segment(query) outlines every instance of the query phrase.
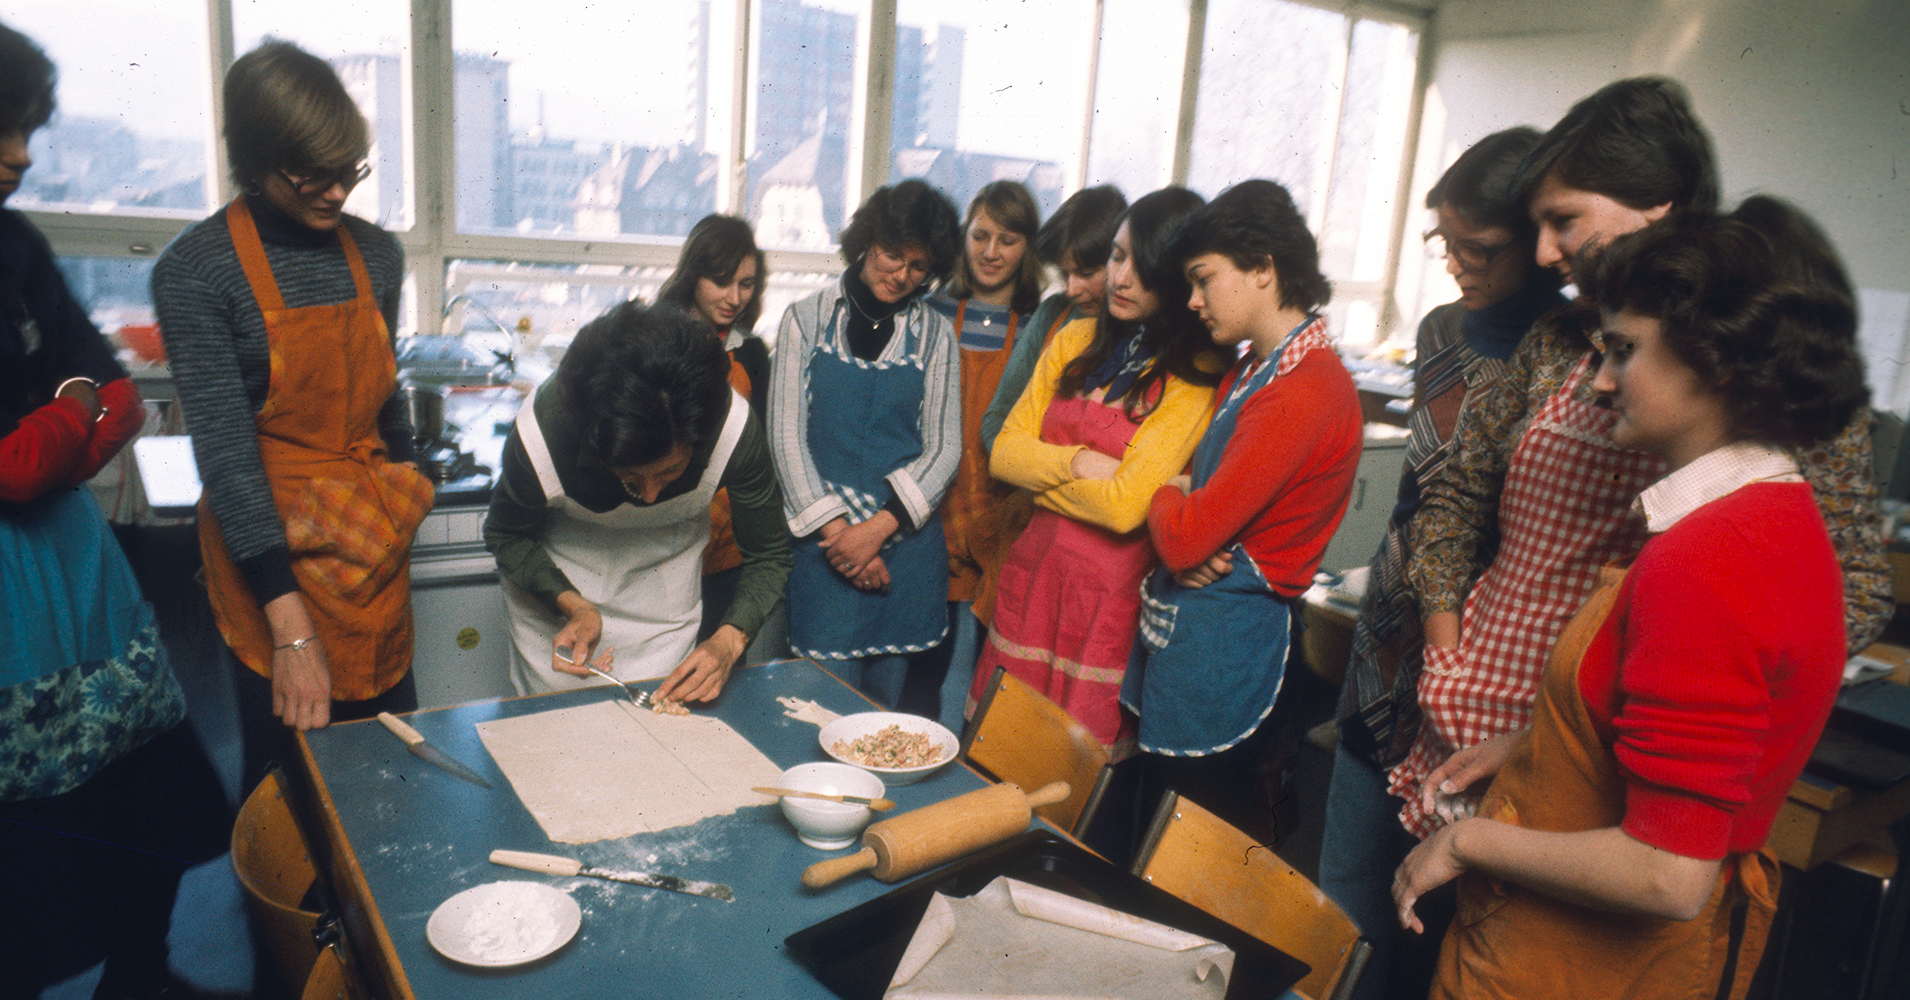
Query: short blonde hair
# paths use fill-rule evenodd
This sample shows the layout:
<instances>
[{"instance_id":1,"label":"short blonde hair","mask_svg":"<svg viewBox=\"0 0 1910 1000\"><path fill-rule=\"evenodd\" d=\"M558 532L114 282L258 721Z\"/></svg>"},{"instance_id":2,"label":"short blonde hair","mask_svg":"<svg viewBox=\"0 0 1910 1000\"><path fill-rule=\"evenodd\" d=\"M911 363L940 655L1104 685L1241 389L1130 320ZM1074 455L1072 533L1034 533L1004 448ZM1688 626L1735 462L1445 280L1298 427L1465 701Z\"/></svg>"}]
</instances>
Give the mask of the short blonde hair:
<instances>
[{"instance_id":1,"label":"short blonde hair","mask_svg":"<svg viewBox=\"0 0 1910 1000\"><path fill-rule=\"evenodd\" d=\"M364 161L370 148L368 124L329 63L288 42L270 39L236 60L224 79L225 126L224 135L234 180L246 188L270 170L339 170Z\"/></svg>"}]
</instances>

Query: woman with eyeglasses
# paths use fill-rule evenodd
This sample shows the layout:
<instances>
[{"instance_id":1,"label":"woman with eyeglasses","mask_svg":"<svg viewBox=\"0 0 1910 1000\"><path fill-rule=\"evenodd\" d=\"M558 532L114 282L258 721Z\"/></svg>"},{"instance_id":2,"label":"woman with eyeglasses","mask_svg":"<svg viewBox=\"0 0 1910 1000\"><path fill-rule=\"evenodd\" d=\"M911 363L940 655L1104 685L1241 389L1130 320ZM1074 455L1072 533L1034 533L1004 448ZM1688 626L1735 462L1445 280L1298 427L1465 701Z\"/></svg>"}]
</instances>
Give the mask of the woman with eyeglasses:
<instances>
[{"instance_id":1,"label":"woman with eyeglasses","mask_svg":"<svg viewBox=\"0 0 1910 1000\"><path fill-rule=\"evenodd\" d=\"M1339 741L1329 788L1320 871L1320 887L1352 917L1374 949L1355 996L1365 998L1423 993L1433 954L1410 939L1404 946L1415 953L1393 961L1400 934L1388 889L1392 871L1418 841L1396 819L1401 803L1388 794L1386 768L1399 762L1416 738L1419 716L1417 685L1424 660L1419 607L1405 574L1412 547L1406 528L1422 499L1422 485L1436 476L1446 460L1460 406L1472 387L1494 381L1539 316L1563 304L1558 276L1535 262L1536 231L1513 187L1522 159L1538 143L1540 132L1523 126L1489 135L1461 154L1427 193L1426 204L1437 222L1426 238L1443 256L1460 298L1431 310L1418 327L1406 459L1385 540L1371 562L1338 709Z\"/></svg>"},{"instance_id":2,"label":"woman with eyeglasses","mask_svg":"<svg viewBox=\"0 0 1910 1000\"><path fill-rule=\"evenodd\" d=\"M1613 442L1660 457L1664 471L1635 504L1648 540L1627 564L1608 565L1549 655L1528 726L1461 751L1428 778L1420 797L1434 799L1441 777L1490 783L1476 813L1434 831L1399 867L1391 891L1400 923L1418 930L1417 902L1430 888L1456 880L1459 911L1445 938L1431 997L1745 997L1776 913L1779 867L1764 841L1818 740L1841 683L1846 655L1846 583L1814 489L1793 457L1846 427L1866 401L1853 298L1834 251L1812 222L1788 206L1760 196L1726 219L1688 213L1615 239L1596 259L1573 267L1599 311L1594 389L1608 401Z\"/></svg>"},{"instance_id":3,"label":"woman with eyeglasses","mask_svg":"<svg viewBox=\"0 0 1910 1000\"><path fill-rule=\"evenodd\" d=\"M269 41L235 61L224 82L226 149L241 196L180 235L156 262L151 283L155 306L204 488L198 519L206 582L220 634L244 667L237 674L248 784L260 776L265 760L290 748L291 732L415 706L408 568L411 537L433 501L433 485L411 463L411 430L397 389L393 339L404 267L397 240L372 224L342 212L349 192L367 176L368 126L329 64L287 42Z\"/></svg>"},{"instance_id":4,"label":"woman with eyeglasses","mask_svg":"<svg viewBox=\"0 0 1910 1000\"><path fill-rule=\"evenodd\" d=\"M948 572L946 547L938 509L961 458L960 366L951 325L921 299L925 288L953 272L960 248L959 216L946 197L921 181L909 180L877 190L852 216L841 237L841 253L848 266L835 283L792 304L783 315L773 363L770 403L771 449L782 488L794 559L788 586L791 650L838 670L886 705L896 705L907 673L933 677L946 666Z\"/></svg>"}]
</instances>

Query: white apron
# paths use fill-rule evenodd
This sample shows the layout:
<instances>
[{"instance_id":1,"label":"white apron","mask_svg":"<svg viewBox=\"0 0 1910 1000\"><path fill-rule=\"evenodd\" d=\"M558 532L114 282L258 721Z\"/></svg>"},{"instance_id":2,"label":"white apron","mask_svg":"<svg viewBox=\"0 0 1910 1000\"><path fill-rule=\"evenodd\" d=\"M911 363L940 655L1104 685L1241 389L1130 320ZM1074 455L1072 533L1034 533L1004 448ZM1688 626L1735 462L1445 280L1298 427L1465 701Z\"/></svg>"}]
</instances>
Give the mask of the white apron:
<instances>
[{"instance_id":1,"label":"white apron","mask_svg":"<svg viewBox=\"0 0 1910 1000\"><path fill-rule=\"evenodd\" d=\"M701 620L702 555L711 533L709 506L747 420L748 403L732 392L729 413L698 486L685 494L648 506L624 503L603 514L590 511L565 495L533 410L533 399L526 399L517 417L518 434L555 516L548 523L541 544L580 594L600 610L604 632L596 650L615 649L610 672L623 682L663 678L692 652ZM513 685L523 695L604 684L597 676L576 677L550 667L554 638L567 622L518 586L505 579L501 583L514 630Z\"/></svg>"}]
</instances>

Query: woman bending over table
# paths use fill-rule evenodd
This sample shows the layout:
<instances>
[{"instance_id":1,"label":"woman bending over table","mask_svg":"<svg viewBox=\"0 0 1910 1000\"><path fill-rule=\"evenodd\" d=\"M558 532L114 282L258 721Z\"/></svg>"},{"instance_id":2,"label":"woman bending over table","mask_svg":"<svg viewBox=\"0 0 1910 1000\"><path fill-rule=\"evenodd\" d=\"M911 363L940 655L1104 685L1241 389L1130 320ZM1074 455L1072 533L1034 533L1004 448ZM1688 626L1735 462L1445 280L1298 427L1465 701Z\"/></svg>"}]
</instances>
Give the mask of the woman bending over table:
<instances>
[{"instance_id":1,"label":"woman bending over table","mask_svg":"<svg viewBox=\"0 0 1910 1000\"><path fill-rule=\"evenodd\" d=\"M730 362L704 322L674 308L626 302L580 329L557 371L525 401L506 444L484 531L487 546L496 555L514 631L513 683L524 694L597 684L586 663L625 681L665 678L655 695L675 701L712 701L779 598L791 561L780 521L781 500L761 423L729 382ZM729 492L742 563L734 598L718 611L720 625L701 638L703 551L711 536L710 503L719 487Z\"/></svg>"}]
</instances>

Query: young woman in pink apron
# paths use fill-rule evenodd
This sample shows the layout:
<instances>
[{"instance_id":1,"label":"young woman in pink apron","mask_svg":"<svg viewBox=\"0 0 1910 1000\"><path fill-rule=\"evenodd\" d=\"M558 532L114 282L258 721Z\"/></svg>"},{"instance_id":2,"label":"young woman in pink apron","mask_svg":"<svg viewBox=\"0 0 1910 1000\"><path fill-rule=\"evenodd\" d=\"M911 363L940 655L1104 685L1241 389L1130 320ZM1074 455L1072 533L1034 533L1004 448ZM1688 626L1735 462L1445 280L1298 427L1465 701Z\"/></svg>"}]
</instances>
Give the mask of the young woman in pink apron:
<instances>
[{"instance_id":1,"label":"young woman in pink apron","mask_svg":"<svg viewBox=\"0 0 1910 1000\"><path fill-rule=\"evenodd\" d=\"M788 577L789 551L780 523L780 500L762 426L728 382L729 359L701 321L671 307L623 303L581 329L555 374L524 403L507 443L485 528L486 543L497 556L514 635L513 682L523 694L603 683L584 666L589 663L625 682L665 677L657 696L684 702L715 698ZM711 534L710 501L719 487L729 490L741 563L740 597L720 612L722 625L701 642L703 554Z\"/></svg>"},{"instance_id":2,"label":"young woman in pink apron","mask_svg":"<svg viewBox=\"0 0 1910 1000\"><path fill-rule=\"evenodd\" d=\"M1433 997L1521 996L1742 997L1750 985L1775 906L1777 865L1762 848L1771 824L1818 738L1840 683L1845 656L1845 583L1812 491L1786 452L1837 432L1866 399L1848 283L1814 279L1784 261L1796 251L1735 220L1687 216L1615 241L1591 268L1587 291L1600 302L1602 362L1592 384L1611 404L1613 442L1660 456L1670 472L1637 498L1648 539L1627 572L1612 566L1554 649L1529 727L1467 749L1428 776L1420 805L1430 808L1440 783L1493 779L1476 816L1435 831L1400 867L1393 891L1402 924L1416 928L1415 903L1426 890L1458 877L1459 909L1442 951Z\"/></svg>"},{"instance_id":3,"label":"young woman in pink apron","mask_svg":"<svg viewBox=\"0 0 1910 1000\"><path fill-rule=\"evenodd\" d=\"M998 664L1063 707L1120 757L1132 752L1134 725L1117 703L1140 612L1139 583L1156 560L1144 530L1147 503L1161 485L1184 468L1209 418L1210 402L1225 362L1187 305L1188 285L1167 245L1181 222L1203 204L1198 194L1170 187L1138 199L1122 219L1109 260L1108 302L1101 320L1076 322L1057 333L994 446L990 471L998 478L1035 492L1038 511L1010 550L1001 574L995 618L974 675L969 696L978 698Z\"/></svg>"}]
</instances>

